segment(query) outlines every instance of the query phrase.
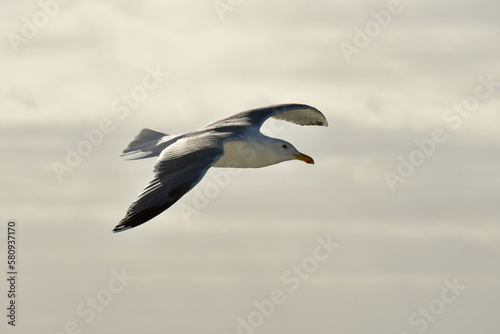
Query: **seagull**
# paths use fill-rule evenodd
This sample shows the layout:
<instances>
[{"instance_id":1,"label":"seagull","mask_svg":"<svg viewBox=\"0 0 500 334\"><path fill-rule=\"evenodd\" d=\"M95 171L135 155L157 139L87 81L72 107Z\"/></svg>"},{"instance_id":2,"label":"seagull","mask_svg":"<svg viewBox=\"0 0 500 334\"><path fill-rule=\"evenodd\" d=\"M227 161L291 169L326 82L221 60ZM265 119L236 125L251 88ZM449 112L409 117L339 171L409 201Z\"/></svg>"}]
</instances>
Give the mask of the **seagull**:
<instances>
[{"instance_id":1,"label":"seagull","mask_svg":"<svg viewBox=\"0 0 500 334\"><path fill-rule=\"evenodd\" d=\"M145 223L170 207L195 186L203 177L210 167L258 168L296 159L314 165L314 160L309 156L300 152L291 144L283 140L266 136L260 132L260 127L269 117L301 125L329 126L325 116L317 109L304 104L280 104L244 111L211 123L195 131L177 135L170 135L144 128L134 139L123 152L121 156L122 160L134 160L158 156L154 169L154 177L128 209L124 218L114 227L113 232L121 232Z\"/></svg>"}]
</instances>

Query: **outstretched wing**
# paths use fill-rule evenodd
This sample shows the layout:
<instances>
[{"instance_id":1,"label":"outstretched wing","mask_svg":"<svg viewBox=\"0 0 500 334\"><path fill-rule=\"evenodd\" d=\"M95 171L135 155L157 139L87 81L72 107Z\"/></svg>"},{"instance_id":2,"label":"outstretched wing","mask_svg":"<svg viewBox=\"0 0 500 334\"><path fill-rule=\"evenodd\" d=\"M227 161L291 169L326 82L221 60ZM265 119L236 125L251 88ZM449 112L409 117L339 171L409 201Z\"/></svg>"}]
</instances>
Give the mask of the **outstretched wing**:
<instances>
[{"instance_id":1,"label":"outstretched wing","mask_svg":"<svg viewBox=\"0 0 500 334\"><path fill-rule=\"evenodd\" d=\"M179 140L165 149L160 155L155 166L155 175L153 179L139 195L136 201L131 204L127 211L126 215L113 230L113 232L120 232L135 227L148 221L170 207L200 181L207 171L223 154L223 145L224 139L219 136L210 135L208 134L185 138Z\"/></svg>"},{"instance_id":2,"label":"outstretched wing","mask_svg":"<svg viewBox=\"0 0 500 334\"><path fill-rule=\"evenodd\" d=\"M244 124L248 126L254 126L258 128L270 117L286 121L300 125L307 125L328 126L328 123L324 115L317 109L308 105L302 104L280 104L244 111L216 122L214 122L206 126L207 127L225 125L240 125Z\"/></svg>"}]
</instances>

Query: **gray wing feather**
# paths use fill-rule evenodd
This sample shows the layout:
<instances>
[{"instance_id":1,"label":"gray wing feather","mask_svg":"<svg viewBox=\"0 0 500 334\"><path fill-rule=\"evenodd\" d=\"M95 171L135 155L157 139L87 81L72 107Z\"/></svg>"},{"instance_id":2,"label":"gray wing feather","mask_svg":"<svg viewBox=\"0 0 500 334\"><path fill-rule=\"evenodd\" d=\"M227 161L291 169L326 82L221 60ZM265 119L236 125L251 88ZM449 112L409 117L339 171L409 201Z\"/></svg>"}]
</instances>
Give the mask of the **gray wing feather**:
<instances>
[{"instance_id":1,"label":"gray wing feather","mask_svg":"<svg viewBox=\"0 0 500 334\"><path fill-rule=\"evenodd\" d=\"M317 109L308 105L302 104L279 104L245 111L207 125L206 127L213 127L225 125L238 125L255 126L258 128L270 117L286 121L300 125L307 125L328 126L328 123L324 115Z\"/></svg>"},{"instance_id":2,"label":"gray wing feather","mask_svg":"<svg viewBox=\"0 0 500 334\"><path fill-rule=\"evenodd\" d=\"M223 146L224 138L210 135L181 139L165 149L160 155L155 166L155 175L153 179L139 195L136 201L132 203L127 211L126 215L113 230L113 232L120 232L137 226L146 222L166 210L190 190L200 181L207 171L223 154Z\"/></svg>"},{"instance_id":3,"label":"gray wing feather","mask_svg":"<svg viewBox=\"0 0 500 334\"><path fill-rule=\"evenodd\" d=\"M283 108L284 110L280 110L270 116L277 119L278 119L287 121L296 124L304 126L305 125L328 126L328 123L324 115L318 110L312 107L305 105L294 105L298 107L289 109L287 108Z\"/></svg>"}]
</instances>

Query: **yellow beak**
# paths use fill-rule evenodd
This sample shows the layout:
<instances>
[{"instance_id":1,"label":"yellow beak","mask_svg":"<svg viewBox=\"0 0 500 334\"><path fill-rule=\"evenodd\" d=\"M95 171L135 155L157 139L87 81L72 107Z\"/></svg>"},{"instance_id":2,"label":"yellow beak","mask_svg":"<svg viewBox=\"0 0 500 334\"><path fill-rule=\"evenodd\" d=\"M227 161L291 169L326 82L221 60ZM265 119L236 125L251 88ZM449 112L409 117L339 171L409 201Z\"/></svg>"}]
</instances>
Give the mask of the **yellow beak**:
<instances>
[{"instance_id":1,"label":"yellow beak","mask_svg":"<svg viewBox=\"0 0 500 334\"><path fill-rule=\"evenodd\" d=\"M309 164L314 164L314 162L313 158L307 155L300 153L302 154L292 154L294 155L296 159L301 160Z\"/></svg>"}]
</instances>

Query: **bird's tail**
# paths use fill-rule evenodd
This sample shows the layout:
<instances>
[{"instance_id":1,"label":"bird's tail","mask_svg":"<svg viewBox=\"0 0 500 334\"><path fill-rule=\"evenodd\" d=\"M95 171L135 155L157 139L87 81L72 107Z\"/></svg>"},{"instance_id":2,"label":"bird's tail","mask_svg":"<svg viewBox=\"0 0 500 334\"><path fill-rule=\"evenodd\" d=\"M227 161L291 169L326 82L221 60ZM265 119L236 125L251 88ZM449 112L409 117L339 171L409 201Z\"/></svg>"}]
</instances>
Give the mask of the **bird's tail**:
<instances>
[{"instance_id":1,"label":"bird's tail","mask_svg":"<svg viewBox=\"0 0 500 334\"><path fill-rule=\"evenodd\" d=\"M145 128L141 130L141 131L134 139L125 149L121 155L122 160L133 160L146 158L158 156L164 148L172 143L171 139L177 136L170 136L170 135Z\"/></svg>"}]
</instances>

